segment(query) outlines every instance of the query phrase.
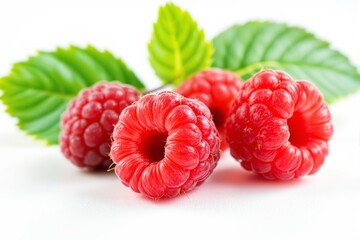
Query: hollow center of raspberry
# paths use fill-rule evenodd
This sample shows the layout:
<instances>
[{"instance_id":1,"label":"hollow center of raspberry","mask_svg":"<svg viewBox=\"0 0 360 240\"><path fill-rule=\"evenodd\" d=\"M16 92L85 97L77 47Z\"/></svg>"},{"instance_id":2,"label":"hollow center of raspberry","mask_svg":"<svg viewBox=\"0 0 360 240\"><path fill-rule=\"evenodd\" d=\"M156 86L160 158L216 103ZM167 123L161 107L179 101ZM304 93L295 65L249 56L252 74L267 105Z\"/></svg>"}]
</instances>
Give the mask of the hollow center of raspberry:
<instances>
[{"instance_id":1,"label":"hollow center of raspberry","mask_svg":"<svg viewBox=\"0 0 360 240\"><path fill-rule=\"evenodd\" d=\"M148 131L150 132L146 132L142 135L140 151L144 156L146 158L151 162L156 162L160 161L164 158L165 152L165 146L168 135L169 134L161 132L153 131Z\"/></svg>"},{"instance_id":2,"label":"hollow center of raspberry","mask_svg":"<svg viewBox=\"0 0 360 240\"><path fill-rule=\"evenodd\" d=\"M305 130L305 121L302 116L301 113L294 113L292 117L289 119L288 120L288 125L290 133L290 137L289 140L292 145L300 147L301 146L305 146L308 141L308 137Z\"/></svg>"},{"instance_id":3,"label":"hollow center of raspberry","mask_svg":"<svg viewBox=\"0 0 360 240\"><path fill-rule=\"evenodd\" d=\"M225 115L222 110L221 110L218 108L210 108L210 110L213 116L213 120L215 124L216 127L219 128L223 127L223 126L225 123Z\"/></svg>"}]
</instances>

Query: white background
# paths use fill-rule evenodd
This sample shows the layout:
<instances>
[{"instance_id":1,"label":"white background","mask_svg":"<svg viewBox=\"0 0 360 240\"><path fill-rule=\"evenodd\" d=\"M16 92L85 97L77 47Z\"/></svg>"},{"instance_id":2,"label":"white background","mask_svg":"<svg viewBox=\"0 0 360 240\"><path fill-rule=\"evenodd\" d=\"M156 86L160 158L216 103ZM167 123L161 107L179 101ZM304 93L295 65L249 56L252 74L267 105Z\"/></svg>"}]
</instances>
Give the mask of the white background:
<instances>
[{"instance_id":1,"label":"white background","mask_svg":"<svg viewBox=\"0 0 360 240\"><path fill-rule=\"evenodd\" d=\"M246 172L226 153L211 177L199 188L185 195L169 200L152 201L132 192L121 184L113 173L103 174L88 173L75 168L63 157L57 147L47 147L27 136L15 127L16 121L5 114L3 104L0 108L0 239L131 239L135 238L166 239L260 239L360 239L360 92L330 106L336 133L330 143L330 154L321 170L316 175L289 182L270 182L261 180ZM150 88L158 86L159 82L148 64L146 47L152 31L152 23L156 20L157 8L166 1L74 1L39 1L0 0L0 76L7 75L13 62L24 60L38 50L52 50L59 46L65 47L71 44L83 46L90 43L101 49L107 48L127 62L146 83ZM261 0L241 1L202 1L189 0L174 2L187 9L204 29L209 39L230 25L256 19L283 21L304 27L331 42L333 47L348 55L353 63L360 67L360 3L354 0L300 1Z\"/></svg>"}]
</instances>

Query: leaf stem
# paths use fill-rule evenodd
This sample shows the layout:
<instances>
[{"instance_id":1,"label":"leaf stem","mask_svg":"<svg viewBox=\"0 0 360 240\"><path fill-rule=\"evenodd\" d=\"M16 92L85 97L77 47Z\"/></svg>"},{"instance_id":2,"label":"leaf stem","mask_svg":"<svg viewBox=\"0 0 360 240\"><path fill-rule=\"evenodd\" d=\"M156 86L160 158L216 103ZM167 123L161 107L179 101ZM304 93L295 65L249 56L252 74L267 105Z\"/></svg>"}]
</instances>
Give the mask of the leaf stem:
<instances>
[{"instance_id":1,"label":"leaf stem","mask_svg":"<svg viewBox=\"0 0 360 240\"><path fill-rule=\"evenodd\" d=\"M161 90L167 86L169 85L166 83L160 86L150 90L146 90L145 88L145 92L144 90L143 95L147 95L147 94L156 92L160 90Z\"/></svg>"},{"instance_id":2,"label":"leaf stem","mask_svg":"<svg viewBox=\"0 0 360 240\"><path fill-rule=\"evenodd\" d=\"M270 68L278 66L278 64L274 61L263 61L265 62L260 62L249 65L234 72L238 75L242 77L243 76L247 74L253 73L258 70L261 69Z\"/></svg>"}]
</instances>

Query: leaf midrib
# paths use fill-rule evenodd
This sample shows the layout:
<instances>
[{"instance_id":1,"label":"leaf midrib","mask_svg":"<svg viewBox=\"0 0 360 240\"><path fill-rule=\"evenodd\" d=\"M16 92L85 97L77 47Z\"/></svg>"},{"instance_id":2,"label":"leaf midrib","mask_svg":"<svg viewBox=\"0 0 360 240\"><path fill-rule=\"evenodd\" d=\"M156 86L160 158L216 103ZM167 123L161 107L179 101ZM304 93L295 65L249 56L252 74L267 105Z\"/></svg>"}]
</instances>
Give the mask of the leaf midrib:
<instances>
[{"instance_id":1,"label":"leaf midrib","mask_svg":"<svg viewBox=\"0 0 360 240\"><path fill-rule=\"evenodd\" d=\"M14 88L18 88L27 90L31 90L37 92L38 92L55 97L60 98L66 100L66 101L71 99L77 95L75 93L71 94L70 93L68 94L55 92L43 89L31 87L19 84L12 84L14 83L10 84L14 86Z\"/></svg>"},{"instance_id":2,"label":"leaf midrib","mask_svg":"<svg viewBox=\"0 0 360 240\"><path fill-rule=\"evenodd\" d=\"M174 50L174 57L175 57L174 61L175 73L175 78L177 78L172 80L175 81L176 81L176 79L184 77L183 76L185 71L182 60L183 60L182 54L178 41L176 34L176 28L174 23L176 18L171 11L167 12L171 15L171 17L169 21L167 21L167 23L169 30L171 42L173 46Z\"/></svg>"},{"instance_id":3,"label":"leaf midrib","mask_svg":"<svg viewBox=\"0 0 360 240\"><path fill-rule=\"evenodd\" d=\"M349 74L349 72L326 66L317 64L304 63L298 62L287 62L275 60L271 60L273 61L262 61L258 62L245 66L242 67L235 71L236 74L242 76L251 73L255 71L260 67L277 67L287 65L293 65L311 68L315 68L324 69L337 72L351 77L355 76L353 74Z\"/></svg>"}]
</instances>

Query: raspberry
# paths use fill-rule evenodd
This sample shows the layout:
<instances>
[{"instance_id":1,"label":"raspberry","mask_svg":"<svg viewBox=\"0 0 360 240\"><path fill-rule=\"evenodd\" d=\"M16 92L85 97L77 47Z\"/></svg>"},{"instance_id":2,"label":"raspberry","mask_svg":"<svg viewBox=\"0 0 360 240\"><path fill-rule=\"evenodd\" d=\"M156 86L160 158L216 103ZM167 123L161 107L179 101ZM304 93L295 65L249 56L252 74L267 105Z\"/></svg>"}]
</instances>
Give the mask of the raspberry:
<instances>
[{"instance_id":1,"label":"raspberry","mask_svg":"<svg viewBox=\"0 0 360 240\"><path fill-rule=\"evenodd\" d=\"M110 147L111 143L110 139L114 126L118 120L119 115L124 108L131 104L139 98L139 93L132 87L115 82L105 83L107 82L100 82L92 87L81 91L76 98L71 101L63 115L61 121L61 127L62 131L60 137L60 144L62 153L75 165L82 168L97 169L107 169L112 162L109 156Z\"/></svg>"},{"instance_id":2,"label":"raspberry","mask_svg":"<svg viewBox=\"0 0 360 240\"><path fill-rule=\"evenodd\" d=\"M236 96L240 89L242 84L240 79L234 74L228 71L216 69L209 69L198 73L178 87L176 91L186 97L200 100L208 106L213 116L213 119L218 130L221 140L221 149L224 150L228 147L225 140L225 124L230 108L232 102Z\"/></svg>"},{"instance_id":3,"label":"raspberry","mask_svg":"<svg viewBox=\"0 0 360 240\"><path fill-rule=\"evenodd\" d=\"M185 98L174 92L165 91L157 94L150 94L146 95L133 105L126 108L121 114L118 122L115 127L113 135L113 142L110 155L116 164L115 170L117 175L125 186L129 186L133 191L141 193L150 198L157 199L164 197L174 197L180 194L191 190L206 180L216 166L220 156L218 135L209 110L204 104L196 100Z\"/></svg>"},{"instance_id":4,"label":"raspberry","mask_svg":"<svg viewBox=\"0 0 360 240\"><path fill-rule=\"evenodd\" d=\"M288 75L279 71L265 70L257 74L244 84L242 89L231 107L229 117L226 123L226 138L230 148L231 155L247 170L252 171L268 179L290 180L308 174L313 174L320 168L328 154L328 142L333 133L333 129L330 112L319 90L312 83L305 81L295 81Z\"/></svg>"}]
</instances>

